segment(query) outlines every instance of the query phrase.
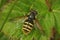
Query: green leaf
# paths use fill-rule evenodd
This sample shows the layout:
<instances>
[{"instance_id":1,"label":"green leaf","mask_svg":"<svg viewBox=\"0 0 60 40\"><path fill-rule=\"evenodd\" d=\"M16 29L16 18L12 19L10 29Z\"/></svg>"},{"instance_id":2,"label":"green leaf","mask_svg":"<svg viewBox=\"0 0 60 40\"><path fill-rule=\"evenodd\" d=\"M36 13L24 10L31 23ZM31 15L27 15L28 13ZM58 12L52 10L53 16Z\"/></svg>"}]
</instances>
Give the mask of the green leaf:
<instances>
[{"instance_id":1,"label":"green leaf","mask_svg":"<svg viewBox=\"0 0 60 40\"><path fill-rule=\"evenodd\" d=\"M5 36L3 32L0 32L0 40L8 40L8 37L6 35Z\"/></svg>"},{"instance_id":2,"label":"green leaf","mask_svg":"<svg viewBox=\"0 0 60 40\"><path fill-rule=\"evenodd\" d=\"M50 38L51 35L51 30L53 27L55 27L58 33L57 33L57 35L60 35L60 0L48 0L48 2L46 3L46 0L14 0L14 1L9 2L8 4L4 5L4 7L2 6L4 3L6 3L7 0L4 1L4 0L2 0L3 1L2 4L0 6L0 8L3 7L3 10L2 11L0 11L0 31L2 31L7 36L10 37L15 40L16 39L16 40L22 39L22 40L33 40L33 37L35 40L48 40ZM22 26L23 26L24 18L21 18L14 21L10 22L9 19L12 19L13 18L14 19L15 17L21 17L21 16L24 16L26 15L29 14L30 9L33 9L36 10L38 14L36 18L38 19L39 23L42 27L44 30L46 32L44 33L45 35L42 34L39 29L38 29L36 24L34 26L33 30L31 31L31 33L28 34L28 35L24 35L24 33L22 32ZM49 8L51 8L52 9L52 11L49 11ZM4 36L1 34L1 36ZM49 4L51 4L51 6ZM47 4L48 4L48 5ZM3 40L3 39L2 40Z\"/></svg>"}]
</instances>

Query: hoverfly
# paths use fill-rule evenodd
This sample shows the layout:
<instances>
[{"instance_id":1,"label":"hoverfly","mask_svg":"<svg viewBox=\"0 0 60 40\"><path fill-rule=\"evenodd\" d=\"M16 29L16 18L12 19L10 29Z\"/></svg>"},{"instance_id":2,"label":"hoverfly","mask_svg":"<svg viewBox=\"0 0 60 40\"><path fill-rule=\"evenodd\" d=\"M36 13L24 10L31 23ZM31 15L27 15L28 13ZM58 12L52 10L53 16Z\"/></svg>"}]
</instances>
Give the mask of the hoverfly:
<instances>
[{"instance_id":1,"label":"hoverfly","mask_svg":"<svg viewBox=\"0 0 60 40\"><path fill-rule=\"evenodd\" d=\"M37 11L32 9L31 11L30 9L29 15L20 17L21 18L25 18L22 29L22 32L26 35L27 35L31 32L34 27L34 23L36 23L37 26L42 33L44 32L37 19L36 20Z\"/></svg>"}]
</instances>

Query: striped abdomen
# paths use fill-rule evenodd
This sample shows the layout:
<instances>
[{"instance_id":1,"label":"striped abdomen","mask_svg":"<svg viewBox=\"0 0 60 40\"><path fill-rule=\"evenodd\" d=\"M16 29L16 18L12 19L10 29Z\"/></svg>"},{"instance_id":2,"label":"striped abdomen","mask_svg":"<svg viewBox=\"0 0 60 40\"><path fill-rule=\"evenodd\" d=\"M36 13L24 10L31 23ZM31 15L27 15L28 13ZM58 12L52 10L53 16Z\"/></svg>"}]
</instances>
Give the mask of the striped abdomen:
<instances>
[{"instance_id":1,"label":"striped abdomen","mask_svg":"<svg viewBox=\"0 0 60 40\"><path fill-rule=\"evenodd\" d=\"M26 35L30 33L33 27L33 21L25 21L22 29L24 34Z\"/></svg>"}]
</instances>

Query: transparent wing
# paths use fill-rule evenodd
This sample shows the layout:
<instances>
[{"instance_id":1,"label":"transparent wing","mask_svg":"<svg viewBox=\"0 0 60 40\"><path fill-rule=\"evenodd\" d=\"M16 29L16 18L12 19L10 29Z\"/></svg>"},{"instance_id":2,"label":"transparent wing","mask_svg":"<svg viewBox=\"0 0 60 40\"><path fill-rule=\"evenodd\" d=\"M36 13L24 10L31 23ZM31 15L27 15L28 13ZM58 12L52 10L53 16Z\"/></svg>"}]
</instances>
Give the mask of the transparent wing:
<instances>
[{"instance_id":1,"label":"transparent wing","mask_svg":"<svg viewBox=\"0 0 60 40\"><path fill-rule=\"evenodd\" d=\"M36 23L37 27L40 31L40 32L44 34L45 33L42 27L36 18L34 21Z\"/></svg>"},{"instance_id":2,"label":"transparent wing","mask_svg":"<svg viewBox=\"0 0 60 40\"><path fill-rule=\"evenodd\" d=\"M27 16L22 16L18 17L15 17L8 20L12 22L14 21L17 21L21 19L25 19L24 20L28 18Z\"/></svg>"},{"instance_id":3,"label":"transparent wing","mask_svg":"<svg viewBox=\"0 0 60 40\"><path fill-rule=\"evenodd\" d=\"M8 21L6 23L2 31L3 31L5 35L10 35L10 37L15 37L16 36L17 38L18 34L20 36L23 35L22 31L22 27L24 22L27 18L27 16L22 16L20 17L16 17L12 18ZM20 34L21 34L22 35L20 35Z\"/></svg>"}]
</instances>

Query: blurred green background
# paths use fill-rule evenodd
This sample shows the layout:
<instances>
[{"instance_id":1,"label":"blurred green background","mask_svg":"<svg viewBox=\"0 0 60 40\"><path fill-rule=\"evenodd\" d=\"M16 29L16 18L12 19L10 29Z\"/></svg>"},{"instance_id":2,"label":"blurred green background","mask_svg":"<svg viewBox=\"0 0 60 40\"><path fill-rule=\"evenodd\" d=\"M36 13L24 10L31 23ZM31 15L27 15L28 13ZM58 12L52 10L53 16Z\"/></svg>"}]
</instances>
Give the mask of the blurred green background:
<instances>
[{"instance_id":1,"label":"blurred green background","mask_svg":"<svg viewBox=\"0 0 60 40\"><path fill-rule=\"evenodd\" d=\"M56 33L55 40L59 40L57 39L60 38L60 0L48 0L48 1L46 5L46 1L47 0L0 0L0 40L49 40L49 39L51 35L51 31L53 27L55 28L57 32ZM40 24L40 26L41 24L45 32L45 35L41 34L40 30L38 30L38 29L35 24L34 27L30 34L26 36L26 35L23 34L21 29L23 24L24 19L23 18L15 21L10 22L12 21L9 21L9 19L13 18L14 20L14 17L18 17L27 15L29 12L31 8L37 10L38 13L37 18ZM47 5L49 2L51 5L51 7L52 11L50 11L48 10L49 6Z\"/></svg>"}]
</instances>

